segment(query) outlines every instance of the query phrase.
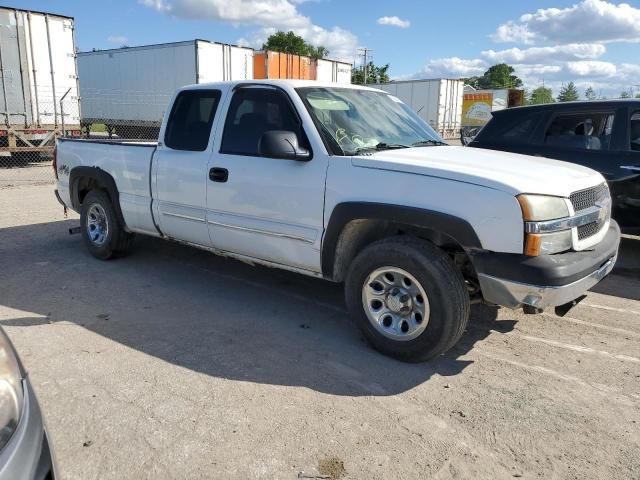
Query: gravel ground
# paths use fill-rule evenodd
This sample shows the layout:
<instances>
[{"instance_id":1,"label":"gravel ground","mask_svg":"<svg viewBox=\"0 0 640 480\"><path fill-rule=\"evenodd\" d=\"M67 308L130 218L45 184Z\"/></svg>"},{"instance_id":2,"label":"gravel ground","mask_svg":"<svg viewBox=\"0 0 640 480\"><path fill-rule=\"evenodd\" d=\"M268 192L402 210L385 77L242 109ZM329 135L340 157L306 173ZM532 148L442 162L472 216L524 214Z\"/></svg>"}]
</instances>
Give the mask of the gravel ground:
<instances>
[{"instance_id":1,"label":"gravel ground","mask_svg":"<svg viewBox=\"0 0 640 480\"><path fill-rule=\"evenodd\" d=\"M164 241L138 237L131 256L107 263L89 257L78 235L70 236L66 229L79 223L75 214L65 220L49 186L0 187L0 321L20 352L43 407L63 479L267 478L272 479L327 478L369 479L568 478L627 479L640 477L640 271L631 266L607 278L562 320L550 313L531 316L508 310L474 306L468 330L456 348L436 361L415 365L400 364L371 350L348 320L339 286L289 273L250 266ZM627 238L623 258L638 259L640 239Z\"/></svg>"}]
</instances>

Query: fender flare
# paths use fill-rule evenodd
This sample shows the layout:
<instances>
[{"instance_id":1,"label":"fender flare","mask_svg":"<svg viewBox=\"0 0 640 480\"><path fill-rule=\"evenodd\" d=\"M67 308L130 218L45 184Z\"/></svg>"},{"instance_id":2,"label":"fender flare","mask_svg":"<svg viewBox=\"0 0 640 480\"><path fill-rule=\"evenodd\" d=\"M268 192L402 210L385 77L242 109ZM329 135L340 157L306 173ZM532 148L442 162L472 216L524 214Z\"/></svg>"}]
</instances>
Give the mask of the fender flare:
<instances>
[{"instance_id":1,"label":"fender flare","mask_svg":"<svg viewBox=\"0 0 640 480\"><path fill-rule=\"evenodd\" d=\"M321 265L323 276L327 278L333 278L336 253L340 236L344 229L351 221L360 219L381 220L428 229L447 235L459 244L465 249L481 249L482 245L475 231L469 222L458 217L440 212L408 206L368 202L347 202L336 205L331 214L324 236L321 251Z\"/></svg>"},{"instance_id":2,"label":"fender flare","mask_svg":"<svg viewBox=\"0 0 640 480\"><path fill-rule=\"evenodd\" d=\"M69 182L70 196L73 209L79 212L81 208L81 204L77 190L79 181L84 178L89 178L95 180L100 187L105 190L114 208L118 220L122 226L126 229L126 224L122 212L119 200L119 193L114 178L107 172L98 167L79 166L72 169L69 175Z\"/></svg>"}]
</instances>

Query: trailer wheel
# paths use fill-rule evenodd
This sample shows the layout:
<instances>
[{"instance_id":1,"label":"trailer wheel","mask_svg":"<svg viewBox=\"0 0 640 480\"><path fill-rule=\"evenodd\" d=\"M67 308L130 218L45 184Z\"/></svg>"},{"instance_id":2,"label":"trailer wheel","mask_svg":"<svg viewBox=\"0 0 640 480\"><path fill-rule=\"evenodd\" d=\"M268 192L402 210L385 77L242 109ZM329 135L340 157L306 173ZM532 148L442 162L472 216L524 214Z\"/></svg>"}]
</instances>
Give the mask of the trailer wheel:
<instances>
[{"instance_id":1,"label":"trailer wheel","mask_svg":"<svg viewBox=\"0 0 640 480\"><path fill-rule=\"evenodd\" d=\"M127 252L133 239L133 235L125 231L119 221L109 197L103 190L91 190L84 199L81 208L81 230L85 244L92 255L102 260L107 260L115 256L122 255Z\"/></svg>"}]
</instances>

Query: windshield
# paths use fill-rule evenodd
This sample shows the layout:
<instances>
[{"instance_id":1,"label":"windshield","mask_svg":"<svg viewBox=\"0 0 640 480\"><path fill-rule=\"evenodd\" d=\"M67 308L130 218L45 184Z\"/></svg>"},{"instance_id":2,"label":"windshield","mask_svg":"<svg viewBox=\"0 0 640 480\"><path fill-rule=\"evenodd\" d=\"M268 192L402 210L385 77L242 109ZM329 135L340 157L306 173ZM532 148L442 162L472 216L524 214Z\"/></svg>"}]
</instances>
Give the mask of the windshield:
<instances>
[{"instance_id":1,"label":"windshield","mask_svg":"<svg viewBox=\"0 0 640 480\"><path fill-rule=\"evenodd\" d=\"M346 155L355 155L364 151L446 144L439 135L411 109L397 98L383 92L359 89L315 87L304 87L297 90L325 140L333 147L334 153Z\"/></svg>"}]
</instances>

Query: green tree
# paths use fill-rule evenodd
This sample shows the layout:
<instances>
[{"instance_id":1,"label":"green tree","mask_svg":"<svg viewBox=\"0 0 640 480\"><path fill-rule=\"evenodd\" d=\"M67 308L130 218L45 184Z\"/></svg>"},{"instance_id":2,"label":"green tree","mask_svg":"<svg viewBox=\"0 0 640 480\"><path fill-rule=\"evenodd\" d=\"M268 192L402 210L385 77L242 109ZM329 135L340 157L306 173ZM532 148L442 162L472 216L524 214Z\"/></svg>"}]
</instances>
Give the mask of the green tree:
<instances>
[{"instance_id":1,"label":"green tree","mask_svg":"<svg viewBox=\"0 0 640 480\"><path fill-rule=\"evenodd\" d=\"M569 82L566 86L562 86L558 95L557 100L559 102L563 102L576 101L579 99L579 95L578 91L573 82Z\"/></svg>"},{"instance_id":2,"label":"green tree","mask_svg":"<svg viewBox=\"0 0 640 480\"><path fill-rule=\"evenodd\" d=\"M267 41L263 44L262 49L265 50L308 56L315 58L325 58L329 53L328 49L323 46L314 46L307 43L302 37L297 35L292 31L286 32L278 31L268 37Z\"/></svg>"},{"instance_id":3,"label":"green tree","mask_svg":"<svg viewBox=\"0 0 640 480\"><path fill-rule=\"evenodd\" d=\"M635 98L638 99L640 99L640 93L638 94L636 94Z\"/></svg>"},{"instance_id":4,"label":"green tree","mask_svg":"<svg viewBox=\"0 0 640 480\"><path fill-rule=\"evenodd\" d=\"M388 73L389 63L381 66L376 66L373 62L369 62L366 67L366 84L381 83L388 83L390 80ZM364 84L365 72L365 66L352 70L352 83L357 84Z\"/></svg>"},{"instance_id":5,"label":"green tree","mask_svg":"<svg viewBox=\"0 0 640 480\"><path fill-rule=\"evenodd\" d=\"M589 86L585 91L585 98L588 100L594 100L598 97L597 96L595 92L591 86Z\"/></svg>"},{"instance_id":6,"label":"green tree","mask_svg":"<svg viewBox=\"0 0 640 480\"><path fill-rule=\"evenodd\" d=\"M552 89L541 86L533 90L530 97L529 102L530 105L535 105L549 103L553 103L554 101L553 96Z\"/></svg>"},{"instance_id":7,"label":"green tree","mask_svg":"<svg viewBox=\"0 0 640 480\"><path fill-rule=\"evenodd\" d=\"M619 98L624 99L631 98L631 94L627 91L622 91Z\"/></svg>"},{"instance_id":8,"label":"green tree","mask_svg":"<svg viewBox=\"0 0 640 480\"><path fill-rule=\"evenodd\" d=\"M491 89L514 88L522 87L523 83L522 80L516 76L514 68L507 64L503 63L501 64L493 65L481 76L466 78L464 82L478 89Z\"/></svg>"},{"instance_id":9,"label":"green tree","mask_svg":"<svg viewBox=\"0 0 640 480\"><path fill-rule=\"evenodd\" d=\"M311 58L318 59L325 58L329 55L329 51L326 47L322 46L316 46L318 47L310 46L309 44L309 49L308 56L313 57Z\"/></svg>"}]
</instances>

